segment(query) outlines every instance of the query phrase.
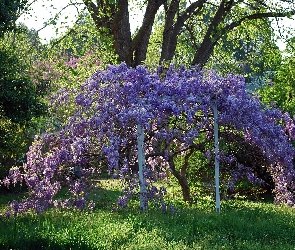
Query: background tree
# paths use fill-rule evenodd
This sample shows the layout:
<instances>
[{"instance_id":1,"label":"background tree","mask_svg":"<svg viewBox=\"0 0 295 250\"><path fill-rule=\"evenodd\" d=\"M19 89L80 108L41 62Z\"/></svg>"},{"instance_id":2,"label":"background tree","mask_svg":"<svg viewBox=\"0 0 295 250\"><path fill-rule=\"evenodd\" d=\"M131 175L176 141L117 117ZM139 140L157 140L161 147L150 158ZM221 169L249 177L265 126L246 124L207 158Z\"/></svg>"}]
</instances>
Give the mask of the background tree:
<instances>
[{"instance_id":1,"label":"background tree","mask_svg":"<svg viewBox=\"0 0 295 250\"><path fill-rule=\"evenodd\" d=\"M177 0L168 1L164 0L152 1L147 1L142 3L144 15L142 24L133 36L130 29L129 4L128 0L110 1L97 1L83 0L97 28L106 30L109 34L113 36L114 42L113 46L119 61L124 61L129 65L133 66L141 64L146 58L147 50L156 16L162 5L164 8L163 28L161 48L160 62L172 60L175 54L179 36L186 30L186 24L191 21L195 21L198 25L199 34L202 37L196 48L193 49L192 64L198 64L203 67L209 59L219 41L242 24L251 20L264 19L271 17L280 17L289 16L295 13L295 4L289 1L251 1L229 0L209 1L211 0L200 0L192 2ZM203 17L206 17L205 22Z\"/></svg>"},{"instance_id":2,"label":"background tree","mask_svg":"<svg viewBox=\"0 0 295 250\"><path fill-rule=\"evenodd\" d=\"M1 63L0 68L0 133L1 140L0 145L0 176L3 177L7 175L9 168L16 164L21 164L25 159L25 155L32 140L34 135L38 130L39 117L44 114L46 110L46 106L42 98L46 92L45 86L37 85L30 79L29 70L32 63L38 56L38 49L41 45L35 32L31 31L21 24L13 31L6 31L0 39L0 59Z\"/></svg>"},{"instance_id":3,"label":"background tree","mask_svg":"<svg viewBox=\"0 0 295 250\"><path fill-rule=\"evenodd\" d=\"M158 64L166 61L170 62L182 54L177 54L177 48L182 34L191 34L187 39L191 40L190 53L190 60L193 65L197 64L203 67L209 60L218 44L229 37L234 37L233 33L239 33L238 29L242 24L244 28L249 24L259 29L268 30L270 26L264 26L261 21L255 22L253 20L263 20L268 22L269 18L291 17L295 12L295 3L284 0L275 1L229 0L207 0L187 1L183 0L133 1L121 0L115 1L111 0L99 1L83 0L84 5L90 14L96 29L104 34L108 37L112 37L113 41L112 48L115 53L118 57L118 61L124 61L130 66L135 66L143 63L147 56L147 51L152 42L151 36L154 31L155 26L159 24L163 27L160 32L162 38L160 42L160 48L154 61ZM132 16L130 13L135 7L136 15L142 15L143 19L135 32L131 28ZM82 2L78 1L71 1L67 6L75 6L81 9ZM194 25L196 33L191 33L191 25Z\"/></svg>"},{"instance_id":4,"label":"background tree","mask_svg":"<svg viewBox=\"0 0 295 250\"><path fill-rule=\"evenodd\" d=\"M55 130L60 128L60 125L64 123L73 112L75 104L71 90L73 90L84 84L87 79L95 72L104 68L109 64L113 64L117 63L116 56L112 49L112 39L104 34L98 31L95 27L92 19L87 12L82 12L73 26L67 30L59 37L51 40L50 43L45 45L41 55L34 62L31 67L30 74L32 79L40 86L47 86L49 90L47 97L53 103L49 102L49 118L44 126L43 131L47 128ZM68 101L66 105L61 105L60 100L66 98ZM64 96L64 92L71 93Z\"/></svg>"},{"instance_id":5,"label":"background tree","mask_svg":"<svg viewBox=\"0 0 295 250\"><path fill-rule=\"evenodd\" d=\"M206 65L206 68L213 68L223 75L231 72L245 76L248 83L254 79L262 81L267 71L268 74L274 74L281 62L281 52L275 43L274 39L275 35L272 28L270 20L262 20L258 19L244 23L235 29L235 32L230 32L224 35L222 39L219 41ZM184 65L188 67L192 64L193 58L193 54L202 40L202 36L197 21L192 20L185 25L186 30L178 37L178 41L175 52L175 55L172 61L174 65ZM147 58L144 63L152 67L158 65L154 60L161 51L162 36L163 28L163 14L159 14L157 24L151 36L151 41L148 49ZM203 19L205 24L208 17L204 16Z\"/></svg>"},{"instance_id":6,"label":"background tree","mask_svg":"<svg viewBox=\"0 0 295 250\"><path fill-rule=\"evenodd\" d=\"M282 63L279 68L274 77L274 81L269 81L267 85L260 89L258 93L261 99L265 104L278 107L279 108L286 112L289 112L292 116L295 115L295 65L294 67L295 59L294 38L291 38L288 43Z\"/></svg>"}]
</instances>

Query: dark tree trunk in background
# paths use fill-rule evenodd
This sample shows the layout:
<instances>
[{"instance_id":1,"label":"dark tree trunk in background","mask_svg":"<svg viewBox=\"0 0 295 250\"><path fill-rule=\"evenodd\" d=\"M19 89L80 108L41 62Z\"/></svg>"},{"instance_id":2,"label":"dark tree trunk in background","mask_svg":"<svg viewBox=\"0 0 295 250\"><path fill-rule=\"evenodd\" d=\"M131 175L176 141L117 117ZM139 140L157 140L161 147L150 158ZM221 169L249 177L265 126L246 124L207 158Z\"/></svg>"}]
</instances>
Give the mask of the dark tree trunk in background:
<instances>
[{"instance_id":1,"label":"dark tree trunk in background","mask_svg":"<svg viewBox=\"0 0 295 250\"><path fill-rule=\"evenodd\" d=\"M130 52L130 56L133 57L133 65L131 66L135 66L140 64L145 60L149 42L152 29L156 15L156 14L160 7L166 1L164 0L149 0L147 5L142 24L135 36L132 42Z\"/></svg>"},{"instance_id":2,"label":"dark tree trunk in background","mask_svg":"<svg viewBox=\"0 0 295 250\"><path fill-rule=\"evenodd\" d=\"M179 0L173 0L170 5L165 8L166 15L165 16L165 24L163 36L162 50L161 55L160 62L167 61L171 61L174 56L177 44L177 37L181 32L184 26L186 21L194 14L195 15L202 9L203 5L207 0L200 0L193 3L178 17L175 23L173 21L176 15L179 10Z\"/></svg>"},{"instance_id":3,"label":"dark tree trunk in background","mask_svg":"<svg viewBox=\"0 0 295 250\"><path fill-rule=\"evenodd\" d=\"M94 21L97 28L107 28L114 39L114 49L117 55L119 61L125 61L127 65L135 67L140 64L145 60L149 41L156 14L160 7L166 0L149 0L147 5L142 24L132 40L131 35L128 4L128 0L118 0L116 4L115 1L97 1L96 5L90 0L83 0ZM105 10L104 14L99 14L101 9Z\"/></svg>"},{"instance_id":4,"label":"dark tree trunk in background","mask_svg":"<svg viewBox=\"0 0 295 250\"><path fill-rule=\"evenodd\" d=\"M218 27L229 13L234 4L234 0L230 0L230 1L223 0L220 5L214 16L214 17L209 25L209 26L202 42L200 45L199 49L195 52L194 58L192 64L194 65L198 65L201 67L203 67L213 53L214 47L218 41L221 37L219 33Z\"/></svg>"},{"instance_id":5,"label":"dark tree trunk in background","mask_svg":"<svg viewBox=\"0 0 295 250\"><path fill-rule=\"evenodd\" d=\"M245 21L249 20L273 17L281 17L295 15L295 3L282 0L276 2L279 7L279 2L287 5L288 9L274 9L270 7L263 1L253 1L253 3L245 0L222 0L213 2L208 0L187 1L186 8L181 0L147 0L145 5L144 18L142 24L132 38L131 33L129 15L129 7L128 0L98 0L94 1L90 0L83 0L95 23L97 29L106 28L114 40L114 49L117 55L119 61L124 61L130 66L134 67L142 63L146 58L146 54L156 15L162 5L164 8L164 15L163 19L164 25L163 39L161 49L161 54L158 59L160 63L164 61L171 61L174 57L178 40L178 36L185 30L185 23L189 20L196 20L210 8L212 11L206 24L207 30L204 31L204 36L195 50L192 64L203 67L212 55L215 47L218 42L225 34L241 24ZM247 11L242 11L238 16L236 10L245 8L247 4Z\"/></svg>"},{"instance_id":6,"label":"dark tree trunk in background","mask_svg":"<svg viewBox=\"0 0 295 250\"><path fill-rule=\"evenodd\" d=\"M114 15L114 18L111 24L111 32L114 38L114 48L116 52L118 55L118 60L121 61L125 61L130 66L132 62L132 58L129 57L129 52L132 39L131 38L131 34L129 18L128 1L129 0L119 0L117 10Z\"/></svg>"}]
</instances>

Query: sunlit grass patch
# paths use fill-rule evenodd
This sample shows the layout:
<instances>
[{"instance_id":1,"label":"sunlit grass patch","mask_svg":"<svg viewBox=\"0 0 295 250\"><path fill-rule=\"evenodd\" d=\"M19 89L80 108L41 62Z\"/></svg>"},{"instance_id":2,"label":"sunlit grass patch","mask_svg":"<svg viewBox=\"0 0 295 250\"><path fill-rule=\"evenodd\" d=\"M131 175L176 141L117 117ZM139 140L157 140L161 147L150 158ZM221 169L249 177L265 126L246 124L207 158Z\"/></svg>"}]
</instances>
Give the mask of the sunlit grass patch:
<instances>
[{"instance_id":1,"label":"sunlit grass patch","mask_svg":"<svg viewBox=\"0 0 295 250\"><path fill-rule=\"evenodd\" d=\"M221 214L216 213L214 209L214 200L209 197L199 197L199 201L192 205L184 204L179 200L173 203L172 199L168 200L175 206L176 213L174 214L168 211L164 213L151 205L146 213L139 210L139 200L133 200L126 209L113 210L121 190L120 184L116 181L102 180L96 194L100 203L94 211L63 210L63 211L50 210L40 215L30 214L0 221L0 249L141 249L234 249L275 249L294 249L295 243L295 210L285 206L277 206L270 203L239 200L222 201ZM8 197L1 197L0 201L2 208Z\"/></svg>"}]
</instances>

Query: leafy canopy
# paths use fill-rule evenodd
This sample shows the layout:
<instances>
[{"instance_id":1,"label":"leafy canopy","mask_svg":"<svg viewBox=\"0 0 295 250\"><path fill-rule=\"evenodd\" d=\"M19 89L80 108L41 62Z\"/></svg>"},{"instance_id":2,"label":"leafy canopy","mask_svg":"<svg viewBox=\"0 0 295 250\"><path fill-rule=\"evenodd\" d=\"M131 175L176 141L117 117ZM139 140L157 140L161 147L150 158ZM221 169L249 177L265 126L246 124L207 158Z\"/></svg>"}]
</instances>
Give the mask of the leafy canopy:
<instances>
[{"instance_id":1,"label":"leafy canopy","mask_svg":"<svg viewBox=\"0 0 295 250\"><path fill-rule=\"evenodd\" d=\"M20 12L24 10L28 1L29 0L1 0L0 3L0 36L3 36L5 32L11 30L15 28L15 21L18 19Z\"/></svg>"}]
</instances>

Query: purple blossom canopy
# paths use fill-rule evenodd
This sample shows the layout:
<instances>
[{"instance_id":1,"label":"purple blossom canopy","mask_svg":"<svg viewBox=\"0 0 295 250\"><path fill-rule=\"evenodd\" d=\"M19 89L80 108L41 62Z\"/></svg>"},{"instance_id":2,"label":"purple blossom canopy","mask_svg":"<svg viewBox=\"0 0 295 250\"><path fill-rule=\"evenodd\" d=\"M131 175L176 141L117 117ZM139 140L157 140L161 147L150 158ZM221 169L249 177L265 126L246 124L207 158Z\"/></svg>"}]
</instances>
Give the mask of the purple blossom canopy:
<instances>
[{"instance_id":1,"label":"purple blossom canopy","mask_svg":"<svg viewBox=\"0 0 295 250\"><path fill-rule=\"evenodd\" d=\"M33 200L27 201L29 207L39 211L51 205L57 207L57 202L53 200L61 185L61 176L65 176L66 170L78 166L82 176L85 180L93 170L89 167L94 158L99 161L99 166L105 167L116 176L123 179L130 178L137 175L137 133L136 126L141 125L145 132L145 145L147 170L146 175L148 184L165 177L165 170L172 167L168 160L193 147L197 138L207 130L207 139L211 138L213 124L212 113L212 103L216 102L219 114L218 124L226 130L240 131L248 143L256 147L267 160L268 164L267 168L271 175L275 184L276 202L294 206L294 170L292 161L294 156L294 149L291 142L294 136L294 122L288 115L262 105L258 99L247 93L244 78L230 74L225 77L220 76L213 71L202 71L197 68L187 69L183 67L177 69L172 66L166 71L162 67L150 72L146 67L128 68L124 63L118 66L111 66L106 70L96 72L82 86L75 99L76 107L76 112L58 134L46 134L41 139L37 138L27 154L28 160L22 175L18 169L13 169L8 177L2 182L6 185L24 180L31 191ZM70 180L68 175L66 181L71 185L71 192L77 196L71 203L73 207L81 208L86 206L86 200L81 196L84 186L79 182ZM162 195L162 192L151 187L147 196L153 197L155 193ZM127 194L119 198L119 202L122 206L126 206L128 198ZM245 174L251 182L255 180L253 173L245 169ZM139 183L130 181L129 193ZM212 157L208 148L204 152L207 158ZM226 156L229 162L236 161L232 156ZM24 206L17 205L18 212ZM245 168L239 165L240 171ZM60 95L66 95L61 90ZM237 178L235 172L233 179ZM166 204L161 207L166 209Z\"/></svg>"}]
</instances>

